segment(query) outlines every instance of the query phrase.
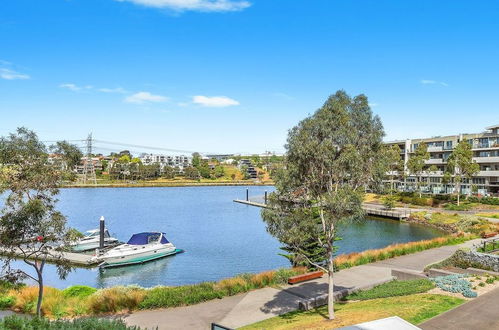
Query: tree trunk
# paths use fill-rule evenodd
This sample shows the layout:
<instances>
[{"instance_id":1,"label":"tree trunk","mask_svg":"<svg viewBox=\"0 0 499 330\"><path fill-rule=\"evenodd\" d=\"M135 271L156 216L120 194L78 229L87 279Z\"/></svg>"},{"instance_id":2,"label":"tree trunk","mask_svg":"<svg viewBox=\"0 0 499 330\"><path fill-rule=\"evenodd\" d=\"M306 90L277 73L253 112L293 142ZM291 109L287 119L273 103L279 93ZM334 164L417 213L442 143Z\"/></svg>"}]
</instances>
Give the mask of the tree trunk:
<instances>
[{"instance_id":1,"label":"tree trunk","mask_svg":"<svg viewBox=\"0 0 499 330\"><path fill-rule=\"evenodd\" d=\"M38 279L38 284L39 288L37 305L36 310L36 314L39 318L41 315L41 309L43 297L43 293L44 287L42 272L43 271L44 261L41 261L41 264L39 268L38 265L38 260L35 264L35 268L37 273Z\"/></svg>"},{"instance_id":2,"label":"tree trunk","mask_svg":"<svg viewBox=\"0 0 499 330\"><path fill-rule=\"evenodd\" d=\"M459 182L457 185L457 204L459 207L460 203L460 195L461 185Z\"/></svg>"},{"instance_id":3,"label":"tree trunk","mask_svg":"<svg viewBox=\"0 0 499 330\"><path fill-rule=\"evenodd\" d=\"M329 320L333 320L335 318L334 309L334 288L333 273L334 269L333 258L332 253L329 259L328 274L328 314Z\"/></svg>"}]
</instances>

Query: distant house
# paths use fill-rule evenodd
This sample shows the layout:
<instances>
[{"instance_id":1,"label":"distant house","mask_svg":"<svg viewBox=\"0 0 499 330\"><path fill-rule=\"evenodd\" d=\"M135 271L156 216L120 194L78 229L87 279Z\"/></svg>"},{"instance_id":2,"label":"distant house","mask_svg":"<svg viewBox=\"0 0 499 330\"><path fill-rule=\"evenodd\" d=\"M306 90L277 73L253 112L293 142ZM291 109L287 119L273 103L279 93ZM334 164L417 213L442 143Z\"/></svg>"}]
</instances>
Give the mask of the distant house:
<instances>
[{"instance_id":1,"label":"distant house","mask_svg":"<svg viewBox=\"0 0 499 330\"><path fill-rule=\"evenodd\" d=\"M176 155L154 154L142 154L139 158L144 165L159 164L162 171L164 167L168 166L172 167L177 168L181 171L185 168L191 166L192 162L192 157L183 155Z\"/></svg>"},{"instance_id":2,"label":"distant house","mask_svg":"<svg viewBox=\"0 0 499 330\"><path fill-rule=\"evenodd\" d=\"M244 167L246 167L246 171L251 179L256 179L258 178L258 174L257 171L249 159L241 159L239 162L239 169L241 169Z\"/></svg>"}]
</instances>

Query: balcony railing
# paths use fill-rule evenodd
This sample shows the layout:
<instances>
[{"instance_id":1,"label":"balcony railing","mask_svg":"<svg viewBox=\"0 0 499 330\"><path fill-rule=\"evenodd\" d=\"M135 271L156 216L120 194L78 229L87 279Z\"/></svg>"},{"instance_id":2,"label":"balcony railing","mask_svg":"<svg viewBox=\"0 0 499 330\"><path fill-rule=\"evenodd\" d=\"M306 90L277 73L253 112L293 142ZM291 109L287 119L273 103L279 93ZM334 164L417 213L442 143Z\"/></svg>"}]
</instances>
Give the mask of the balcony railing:
<instances>
[{"instance_id":1,"label":"balcony railing","mask_svg":"<svg viewBox=\"0 0 499 330\"><path fill-rule=\"evenodd\" d=\"M443 164L444 162L445 161L441 158L432 158L434 159L430 159L426 161L426 164Z\"/></svg>"},{"instance_id":2,"label":"balcony railing","mask_svg":"<svg viewBox=\"0 0 499 330\"><path fill-rule=\"evenodd\" d=\"M443 146L432 146L428 147L428 152L436 152L443 151Z\"/></svg>"},{"instance_id":3,"label":"balcony railing","mask_svg":"<svg viewBox=\"0 0 499 330\"><path fill-rule=\"evenodd\" d=\"M495 156L496 157L475 157L472 159L478 163L499 163L499 157Z\"/></svg>"},{"instance_id":4,"label":"balcony railing","mask_svg":"<svg viewBox=\"0 0 499 330\"><path fill-rule=\"evenodd\" d=\"M486 170L484 171L480 171L477 175L477 176L492 177L499 177L499 170Z\"/></svg>"}]
</instances>

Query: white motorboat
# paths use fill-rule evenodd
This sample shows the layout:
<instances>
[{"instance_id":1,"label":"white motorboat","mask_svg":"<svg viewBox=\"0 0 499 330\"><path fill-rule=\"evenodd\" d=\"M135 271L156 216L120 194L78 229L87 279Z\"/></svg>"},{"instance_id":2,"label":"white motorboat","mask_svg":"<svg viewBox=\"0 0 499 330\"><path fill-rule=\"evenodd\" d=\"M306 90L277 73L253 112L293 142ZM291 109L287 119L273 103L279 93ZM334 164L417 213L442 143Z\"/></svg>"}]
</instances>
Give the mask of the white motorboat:
<instances>
[{"instance_id":1,"label":"white motorboat","mask_svg":"<svg viewBox=\"0 0 499 330\"><path fill-rule=\"evenodd\" d=\"M102 261L101 266L108 267L119 266L142 263L182 252L182 250L178 250L174 245L167 240L165 233L159 232L144 232L132 235L132 236L127 243L111 249L97 258Z\"/></svg>"},{"instance_id":2,"label":"white motorboat","mask_svg":"<svg viewBox=\"0 0 499 330\"><path fill-rule=\"evenodd\" d=\"M100 229L89 230L89 231L85 232L84 237L75 242L71 244L71 249L76 252L80 252L98 249L100 244ZM115 245L119 243L118 239L112 237L107 229L105 229L104 234L104 247L107 247Z\"/></svg>"}]
</instances>

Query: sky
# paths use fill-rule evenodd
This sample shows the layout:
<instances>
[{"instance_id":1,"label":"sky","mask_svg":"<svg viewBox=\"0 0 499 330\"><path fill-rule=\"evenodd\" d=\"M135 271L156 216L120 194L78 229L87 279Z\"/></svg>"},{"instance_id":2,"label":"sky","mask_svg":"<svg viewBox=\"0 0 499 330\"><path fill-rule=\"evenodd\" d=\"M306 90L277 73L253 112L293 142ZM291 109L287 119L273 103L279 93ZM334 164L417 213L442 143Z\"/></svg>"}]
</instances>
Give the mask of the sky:
<instances>
[{"instance_id":1,"label":"sky","mask_svg":"<svg viewBox=\"0 0 499 330\"><path fill-rule=\"evenodd\" d=\"M3 0L0 12L0 135L5 135L21 126L35 130L43 141L84 139L90 133L99 140L208 153L258 153L266 151L283 152L288 130L320 107L330 95L341 88L353 96L361 93L368 96L373 112L381 117L388 140L477 132L499 122L499 108L496 100L499 89L499 1L423 0L412 1L310 0Z\"/></svg>"}]
</instances>

